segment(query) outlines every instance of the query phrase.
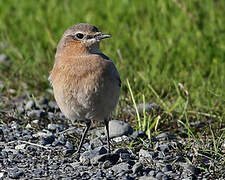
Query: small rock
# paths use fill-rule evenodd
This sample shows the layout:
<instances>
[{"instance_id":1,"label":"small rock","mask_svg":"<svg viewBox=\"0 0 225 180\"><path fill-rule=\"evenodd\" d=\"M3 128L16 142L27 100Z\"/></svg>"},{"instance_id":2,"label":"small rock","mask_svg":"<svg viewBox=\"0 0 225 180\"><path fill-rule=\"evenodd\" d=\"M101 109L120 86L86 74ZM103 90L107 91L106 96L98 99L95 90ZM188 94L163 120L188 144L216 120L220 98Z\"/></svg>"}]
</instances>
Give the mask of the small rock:
<instances>
[{"instance_id":1,"label":"small rock","mask_svg":"<svg viewBox=\"0 0 225 180\"><path fill-rule=\"evenodd\" d=\"M122 172L128 172L130 169L130 165L128 163L122 162L122 163L114 165L114 166L110 168L115 174L118 174Z\"/></svg>"},{"instance_id":2,"label":"small rock","mask_svg":"<svg viewBox=\"0 0 225 180\"><path fill-rule=\"evenodd\" d=\"M162 168L162 172L165 172L172 171L172 166L170 165L166 165L166 166Z\"/></svg>"},{"instance_id":3,"label":"small rock","mask_svg":"<svg viewBox=\"0 0 225 180\"><path fill-rule=\"evenodd\" d=\"M133 130L129 124L122 121L115 120L111 120L110 122L109 120L109 136L110 138L119 137L119 136L131 134L133 131Z\"/></svg>"},{"instance_id":4,"label":"small rock","mask_svg":"<svg viewBox=\"0 0 225 180\"><path fill-rule=\"evenodd\" d=\"M25 149L27 144L20 144L14 147L16 148L14 149L19 150L19 149L24 150Z\"/></svg>"},{"instance_id":5,"label":"small rock","mask_svg":"<svg viewBox=\"0 0 225 180\"><path fill-rule=\"evenodd\" d=\"M48 103L48 107L49 106L51 111L54 112L59 110L59 108L56 102L55 101L51 101Z\"/></svg>"},{"instance_id":6,"label":"small rock","mask_svg":"<svg viewBox=\"0 0 225 180\"><path fill-rule=\"evenodd\" d=\"M139 157L141 157L153 159L157 157L158 155L158 153L156 152L150 152L146 150L142 149L139 151Z\"/></svg>"},{"instance_id":7,"label":"small rock","mask_svg":"<svg viewBox=\"0 0 225 180\"><path fill-rule=\"evenodd\" d=\"M37 119L38 120L33 120L32 123L39 126L40 124L41 126L41 121Z\"/></svg>"},{"instance_id":8,"label":"small rock","mask_svg":"<svg viewBox=\"0 0 225 180\"><path fill-rule=\"evenodd\" d=\"M195 175L201 174L199 173L201 172L199 168L197 168L190 164L186 164L184 165L184 169L185 169L189 171Z\"/></svg>"},{"instance_id":9,"label":"small rock","mask_svg":"<svg viewBox=\"0 0 225 180\"><path fill-rule=\"evenodd\" d=\"M32 127L30 123L28 123L25 128L28 129L32 129Z\"/></svg>"},{"instance_id":10,"label":"small rock","mask_svg":"<svg viewBox=\"0 0 225 180\"><path fill-rule=\"evenodd\" d=\"M0 172L0 178L3 178L4 176L4 172Z\"/></svg>"},{"instance_id":11,"label":"small rock","mask_svg":"<svg viewBox=\"0 0 225 180\"><path fill-rule=\"evenodd\" d=\"M54 131L60 126L57 124L48 124L47 129L53 131Z\"/></svg>"},{"instance_id":12,"label":"small rock","mask_svg":"<svg viewBox=\"0 0 225 180\"><path fill-rule=\"evenodd\" d=\"M131 161L131 157L130 153L121 153L120 156L121 162L130 162Z\"/></svg>"},{"instance_id":13,"label":"small rock","mask_svg":"<svg viewBox=\"0 0 225 180\"><path fill-rule=\"evenodd\" d=\"M1 90L4 86L4 84L1 80L0 82L0 88Z\"/></svg>"},{"instance_id":14,"label":"small rock","mask_svg":"<svg viewBox=\"0 0 225 180\"><path fill-rule=\"evenodd\" d=\"M113 138L113 142L114 141L117 143L129 141L129 139L126 135L122 135L124 136L118 137Z\"/></svg>"},{"instance_id":15,"label":"small rock","mask_svg":"<svg viewBox=\"0 0 225 180\"><path fill-rule=\"evenodd\" d=\"M140 104L137 105L138 111L142 116L143 114L144 109L145 111L146 112L151 112L160 110L160 106L156 105L158 104L153 103L149 103L143 104L144 103Z\"/></svg>"},{"instance_id":16,"label":"small rock","mask_svg":"<svg viewBox=\"0 0 225 180\"><path fill-rule=\"evenodd\" d=\"M108 160L107 160L103 162L102 167L103 169L107 169L111 167L112 166L112 162L111 162ZM97 164L96 162L95 164Z\"/></svg>"},{"instance_id":17,"label":"small rock","mask_svg":"<svg viewBox=\"0 0 225 180\"><path fill-rule=\"evenodd\" d=\"M46 97L42 97L38 102L39 105L47 105L48 103L48 99Z\"/></svg>"},{"instance_id":18,"label":"small rock","mask_svg":"<svg viewBox=\"0 0 225 180\"><path fill-rule=\"evenodd\" d=\"M55 140L55 136L53 135L48 136L42 137L41 144L41 145L45 145L43 146L50 144L52 144Z\"/></svg>"},{"instance_id":19,"label":"small rock","mask_svg":"<svg viewBox=\"0 0 225 180\"><path fill-rule=\"evenodd\" d=\"M33 134L33 137L37 138L38 137L45 137L50 136L53 134L49 131L44 131L46 132L42 131L40 131L35 134Z\"/></svg>"},{"instance_id":20,"label":"small rock","mask_svg":"<svg viewBox=\"0 0 225 180\"><path fill-rule=\"evenodd\" d=\"M17 110L18 114L23 114L25 111L24 107L21 105L19 106L17 106Z\"/></svg>"},{"instance_id":21,"label":"small rock","mask_svg":"<svg viewBox=\"0 0 225 180\"><path fill-rule=\"evenodd\" d=\"M26 104L25 106L25 110L30 110L34 108L35 106L35 102L33 100L29 100Z\"/></svg>"},{"instance_id":22,"label":"small rock","mask_svg":"<svg viewBox=\"0 0 225 180\"><path fill-rule=\"evenodd\" d=\"M65 147L69 149L73 149L73 144L71 142L67 141L66 142Z\"/></svg>"},{"instance_id":23,"label":"small rock","mask_svg":"<svg viewBox=\"0 0 225 180\"><path fill-rule=\"evenodd\" d=\"M169 144L160 144L157 148L158 151L162 151L164 153L169 152L170 148L171 150L171 145Z\"/></svg>"},{"instance_id":24,"label":"small rock","mask_svg":"<svg viewBox=\"0 0 225 180\"><path fill-rule=\"evenodd\" d=\"M13 121L12 120L11 127L13 129L18 129L18 127L19 127L17 122Z\"/></svg>"},{"instance_id":25,"label":"small rock","mask_svg":"<svg viewBox=\"0 0 225 180\"><path fill-rule=\"evenodd\" d=\"M133 173L137 173L141 171L142 171L143 165L140 163L138 162L135 164L134 165L132 168Z\"/></svg>"},{"instance_id":26,"label":"small rock","mask_svg":"<svg viewBox=\"0 0 225 180\"><path fill-rule=\"evenodd\" d=\"M28 111L27 115L32 118L44 118L46 116L46 112L42 110L30 110L32 111Z\"/></svg>"},{"instance_id":27,"label":"small rock","mask_svg":"<svg viewBox=\"0 0 225 180\"><path fill-rule=\"evenodd\" d=\"M95 165L99 163L99 162L103 162L108 161L112 163L110 164L116 164L119 159L119 155L117 154L109 153L111 154L104 154L98 155L96 156L91 159L91 164Z\"/></svg>"},{"instance_id":28,"label":"small rock","mask_svg":"<svg viewBox=\"0 0 225 180\"><path fill-rule=\"evenodd\" d=\"M138 131L134 131L132 135L130 136L135 140L138 138L146 138L147 136L145 132L145 131L140 130Z\"/></svg>"},{"instance_id":29,"label":"small rock","mask_svg":"<svg viewBox=\"0 0 225 180\"><path fill-rule=\"evenodd\" d=\"M0 64L5 66L9 66L11 62L11 60L9 56L5 54L0 54Z\"/></svg>"},{"instance_id":30,"label":"small rock","mask_svg":"<svg viewBox=\"0 0 225 180\"><path fill-rule=\"evenodd\" d=\"M53 112L48 112L47 117L48 115L48 119L51 121L54 121L55 115Z\"/></svg>"},{"instance_id":31,"label":"small rock","mask_svg":"<svg viewBox=\"0 0 225 180\"><path fill-rule=\"evenodd\" d=\"M75 150L73 149L67 149L63 151L64 158L65 157L70 156L75 153Z\"/></svg>"},{"instance_id":32,"label":"small rock","mask_svg":"<svg viewBox=\"0 0 225 180\"><path fill-rule=\"evenodd\" d=\"M85 151L85 152L81 154L79 159L81 163L85 164L89 164L90 160L98 155L104 154L108 152L107 151L105 147L99 147L94 149L89 151Z\"/></svg>"},{"instance_id":33,"label":"small rock","mask_svg":"<svg viewBox=\"0 0 225 180\"><path fill-rule=\"evenodd\" d=\"M156 136L156 139L159 140L170 140L174 138L174 134L164 133L166 132L162 133L161 133Z\"/></svg>"},{"instance_id":34,"label":"small rock","mask_svg":"<svg viewBox=\"0 0 225 180\"><path fill-rule=\"evenodd\" d=\"M155 177L158 179L162 179L162 178L164 175L164 173L160 172L158 172Z\"/></svg>"},{"instance_id":35,"label":"small rock","mask_svg":"<svg viewBox=\"0 0 225 180\"><path fill-rule=\"evenodd\" d=\"M113 153L121 154L122 153L130 153L127 149L123 148L118 148L120 149L115 149Z\"/></svg>"},{"instance_id":36,"label":"small rock","mask_svg":"<svg viewBox=\"0 0 225 180\"><path fill-rule=\"evenodd\" d=\"M95 149L95 148L103 146L103 143L101 139L99 138L94 138L96 139L92 139L90 142L90 149Z\"/></svg>"},{"instance_id":37,"label":"small rock","mask_svg":"<svg viewBox=\"0 0 225 180\"><path fill-rule=\"evenodd\" d=\"M95 131L95 135L99 138L104 137L105 136L105 132L104 129L96 129Z\"/></svg>"}]
</instances>

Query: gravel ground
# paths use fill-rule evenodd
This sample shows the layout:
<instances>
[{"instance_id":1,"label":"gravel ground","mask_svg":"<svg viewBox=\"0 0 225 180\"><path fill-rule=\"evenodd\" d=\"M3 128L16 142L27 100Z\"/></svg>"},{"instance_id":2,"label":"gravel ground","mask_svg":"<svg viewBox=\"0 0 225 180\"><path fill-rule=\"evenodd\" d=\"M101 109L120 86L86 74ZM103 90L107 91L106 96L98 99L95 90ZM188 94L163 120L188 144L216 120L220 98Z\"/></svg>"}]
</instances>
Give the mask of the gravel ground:
<instances>
[{"instance_id":1,"label":"gravel ground","mask_svg":"<svg viewBox=\"0 0 225 180\"><path fill-rule=\"evenodd\" d=\"M113 152L109 155L107 152L106 140L103 127L98 125L94 126L89 132L88 139L84 145L82 152L79 159L74 158L74 154L79 142L83 128L78 124L72 125L69 121L65 119L54 101L49 101L46 97L36 101L21 97L9 102L4 110L0 110L0 151L0 179L90 179L94 180L107 179L121 179L128 180L139 179L144 180L153 179L160 179L164 180L171 179L225 179L225 175L224 158L211 151L204 152L204 149L213 150L213 142L202 143L196 140L182 138L175 134L167 132L162 132L149 140L143 131L134 131L127 123L115 120L111 122L111 140ZM221 146L220 154L224 154L225 148ZM0 97L1 103L6 102L6 99Z\"/></svg>"}]
</instances>

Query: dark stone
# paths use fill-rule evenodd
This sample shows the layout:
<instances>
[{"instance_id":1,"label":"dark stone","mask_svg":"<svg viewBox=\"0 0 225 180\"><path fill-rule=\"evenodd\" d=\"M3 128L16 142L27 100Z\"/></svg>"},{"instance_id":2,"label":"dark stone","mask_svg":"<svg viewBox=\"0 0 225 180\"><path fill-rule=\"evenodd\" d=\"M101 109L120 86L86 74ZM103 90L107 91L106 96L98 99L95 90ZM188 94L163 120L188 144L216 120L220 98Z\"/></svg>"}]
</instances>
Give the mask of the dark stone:
<instances>
[{"instance_id":1,"label":"dark stone","mask_svg":"<svg viewBox=\"0 0 225 180\"><path fill-rule=\"evenodd\" d=\"M91 160L91 164L95 165L99 163L99 162L103 162L108 161L112 163L112 164L116 164L117 163L119 159L119 155L117 154L110 153L108 154L104 154L98 155L92 158Z\"/></svg>"},{"instance_id":2,"label":"dark stone","mask_svg":"<svg viewBox=\"0 0 225 180\"><path fill-rule=\"evenodd\" d=\"M169 144L160 144L157 148L158 151L162 151L164 153L170 152L168 151L171 149L171 145Z\"/></svg>"},{"instance_id":3,"label":"dark stone","mask_svg":"<svg viewBox=\"0 0 225 180\"><path fill-rule=\"evenodd\" d=\"M184 169L188 170L189 171L195 175L197 175L201 173L200 169L195 167L194 166L190 164L186 164L184 167Z\"/></svg>"},{"instance_id":4,"label":"dark stone","mask_svg":"<svg viewBox=\"0 0 225 180\"><path fill-rule=\"evenodd\" d=\"M145 131L140 130L138 131L134 131L132 135L130 136L135 140L138 138L146 138L147 136L145 132Z\"/></svg>"},{"instance_id":5,"label":"dark stone","mask_svg":"<svg viewBox=\"0 0 225 180\"><path fill-rule=\"evenodd\" d=\"M63 151L63 154L65 157L70 156L75 153L75 150L73 149L67 149Z\"/></svg>"},{"instance_id":6,"label":"dark stone","mask_svg":"<svg viewBox=\"0 0 225 180\"><path fill-rule=\"evenodd\" d=\"M52 144L55 140L55 136L53 135L48 136L43 137L42 136L41 145L45 145Z\"/></svg>"},{"instance_id":7,"label":"dark stone","mask_svg":"<svg viewBox=\"0 0 225 180\"><path fill-rule=\"evenodd\" d=\"M38 104L42 106L43 105L47 105L48 103L48 99L46 97L42 97L38 102Z\"/></svg>"},{"instance_id":8,"label":"dark stone","mask_svg":"<svg viewBox=\"0 0 225 180\"><path fill-rule=\"evenodd\" d=\"M167 165L161 169L163 170L161 171L165 172L172 171L172 166L171 165Z\"/></svg>"}]
</instances>

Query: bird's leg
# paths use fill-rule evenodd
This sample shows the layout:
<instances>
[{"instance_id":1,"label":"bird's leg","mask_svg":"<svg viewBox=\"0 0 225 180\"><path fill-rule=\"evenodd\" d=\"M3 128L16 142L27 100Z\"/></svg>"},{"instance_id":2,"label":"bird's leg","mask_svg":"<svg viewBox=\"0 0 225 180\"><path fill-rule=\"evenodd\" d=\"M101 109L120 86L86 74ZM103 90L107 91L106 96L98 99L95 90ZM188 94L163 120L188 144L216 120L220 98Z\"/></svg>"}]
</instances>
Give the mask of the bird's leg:
<instances>
[{"instance_id":1,"label":"bird's leg","mask_svg":"<svg viewBox=\"0 0 225 180\"><path fill-rule=\"evenodd\" d=\"M107 141L108 149L108 153L111 153L110 148L109 134L109 118L105 118L107 119L104 119L104 121L106 129Z\"/></svg>"},{"instance_id":2,"label":"bird's leg","mask_svg":"<svg viewBox=\"0 0 225 180\"><path fill-rule=\"evenodd\" d=\"M86 120L86 127L83 133L79 146L77 152L77 154L79 154L81 149L86 135L91 125L91 120L87 119Z\"/></svg>"}]
</instances>

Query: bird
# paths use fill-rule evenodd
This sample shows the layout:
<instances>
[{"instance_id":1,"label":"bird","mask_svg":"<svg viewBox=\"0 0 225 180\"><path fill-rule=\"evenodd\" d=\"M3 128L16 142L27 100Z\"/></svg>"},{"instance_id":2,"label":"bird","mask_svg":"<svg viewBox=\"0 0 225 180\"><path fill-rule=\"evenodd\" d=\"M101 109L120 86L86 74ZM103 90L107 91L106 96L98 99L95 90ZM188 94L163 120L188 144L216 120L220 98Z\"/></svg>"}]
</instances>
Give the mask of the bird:
<instances>
[{"instance_id":1,"label":"bird","mask_svg":"<svg viewBox=\"0 0 225 180\"><path fill-rule=\"evenodd\" d=\"M110 38L111 35L100 32L96 26L85 23L81 23L72 26L65 31L57 47L54 64L49 76L49 81L53 88L53 92L55 100L61 111L69 120L83 122L87 125L84 130L76 153L79 154L81 150L83 143L92 121L104 122L106 130L108 152L110 153L109 124L110 116L118 104L121 87L121 81L119 73L115 65L112 60L100 51L100 43L103 39Z\"/></svg>"}]
</instances>

